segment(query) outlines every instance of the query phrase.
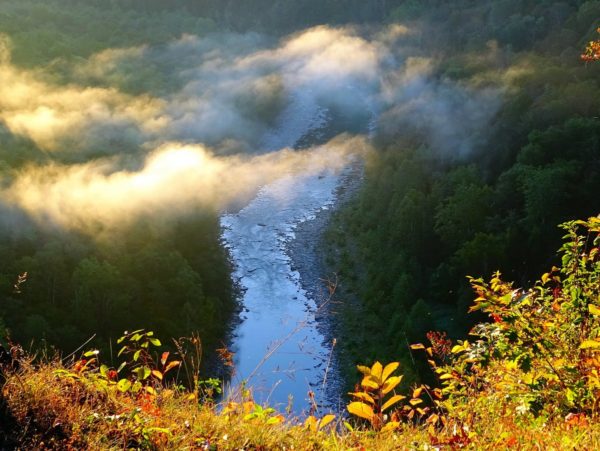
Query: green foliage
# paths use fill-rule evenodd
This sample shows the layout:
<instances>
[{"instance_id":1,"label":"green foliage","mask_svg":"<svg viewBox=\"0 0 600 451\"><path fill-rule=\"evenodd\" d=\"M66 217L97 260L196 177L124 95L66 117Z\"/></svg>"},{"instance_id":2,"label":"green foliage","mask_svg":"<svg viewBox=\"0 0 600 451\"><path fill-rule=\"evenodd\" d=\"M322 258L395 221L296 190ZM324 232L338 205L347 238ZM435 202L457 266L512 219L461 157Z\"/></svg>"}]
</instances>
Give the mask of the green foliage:
<instances>
[{"instance_id":1,"label":"green foliage","mask_svg":"<svg viewBox=\"0 0 600 451\"><path fill-rule=\"evenodd\" d=\"M367 161L365 181L358 195L335 219L328 239L344 248L330 253L329 262L358 300L342 307L343 334L340 344L350 364L371 359L383 361L401 360L407 372L405 380L427 379L426 369L408 358L407 338L419 342L430 328L445 330L453 338L463 337L478 318L465 315L470 301L470 288L463 274L491 274L496 268L523 285L549 264L557 264L553 246L560 234L554 225L575 217L586 217L600 211L600 157L600 89L598 65L583 65L578 57L588 38L596 35L599 1L583 1L564 3L505 0L492 2L401 2L393 5L399 12L413 10L420 31L417 55L435 55L435 82L444 83L449 77L462 86L495 87L503 91L503 103L488 130L473 139L473 149L466 156L445 147L426 146L427 135L410 123L402 127L380 128L376 141L380 150ZM379 346L370 346L370 336L376 333ZM362 328L355 324L358 315Z\"/></svg>"},{"instance_id":2,"label":"green foliage","mask_svg":"<svg viewBox=\"0 0 600 451\"><path fill-rule=\"evenodd\" d=\"M128 230L121 231L118 240L105 243L71 233L65 234L42 232L12 240L8 231L0 234L0 242L8 248L7 257L13 256L13 262L3 261L0 272L9 282L2 293L3 299L0 311L15 340L24 343L41 339L66 351L74 349L95 333L94 346L108 353L110 338L119 336L121 331L146 325L160 335L169 338L199 332L210 349L214 349L222 340L233 306L233 297L230 290L227 259L218 242L219 228L217 217L210 215L189 217L185 222L160 229L152 228L148 223L140 223ZM29 276L18 294L14 292L12 284L26 270Z\"/></svg>"}]
</instances>

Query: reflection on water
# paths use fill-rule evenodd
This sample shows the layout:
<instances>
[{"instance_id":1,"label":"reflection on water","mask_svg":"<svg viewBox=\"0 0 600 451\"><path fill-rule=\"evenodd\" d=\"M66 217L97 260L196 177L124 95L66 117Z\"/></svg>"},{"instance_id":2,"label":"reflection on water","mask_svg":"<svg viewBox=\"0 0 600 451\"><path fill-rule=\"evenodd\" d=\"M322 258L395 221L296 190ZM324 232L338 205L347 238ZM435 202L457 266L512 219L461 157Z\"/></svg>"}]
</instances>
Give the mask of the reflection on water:
<instances>
[{"instance_id":1,"label":"reflection on water","mask_svg":"<svg viewBox=\"0 0 600 451\"><path fill-rule=\"evenodd\" d=\"M332 205L335 199L335 191L340 179L339 174L326 171L315 175L287 175L262 189L254 200L240 212L222 217L223 238L235 264L234 276L243 290L243 305L242 320L236 331L233 350L236 354L236 373L234 383L247 379L257 401L282 409L288 404L288 396L292 396L294 412L298 413L309 408L308 395L309 390L314 392L319 403L325 400L321 385L330 350L316 326L315 317L316 304L301 287L299 274L291 269L289 256L286 252L286 242L294 238L294 228L300 223L313 218L316 212Z\"/></svg>"}]
</instances>

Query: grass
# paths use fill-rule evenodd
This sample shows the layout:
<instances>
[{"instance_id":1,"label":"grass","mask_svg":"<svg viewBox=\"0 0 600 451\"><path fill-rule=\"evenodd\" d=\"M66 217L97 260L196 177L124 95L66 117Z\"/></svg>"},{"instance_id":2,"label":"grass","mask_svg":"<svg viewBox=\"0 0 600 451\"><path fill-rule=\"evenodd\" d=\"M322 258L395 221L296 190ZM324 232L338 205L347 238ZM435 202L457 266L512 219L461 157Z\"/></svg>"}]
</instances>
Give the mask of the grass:
<instances>
[{"instance_id":1,"label":"grass","mask_svg":"<svg viewBox=\"0 0 600 451\"><path fill-rule=\"evenodd\" d=\"M528 414L518 415L509 400L496 400L492 397L478 399L478 406L464 406L478 416L471 431L463 429L450 413L447 425L432 434L426 425L405 423L395 432L378 433L358 424L350 431L339 417L320 430L295 418L286 418L255 405L248 397L245 402L220 404L199 403L196 396L188 390L157 384L155 394L143 392L136 394L118 391L117 384L98 384L97 371L92 369L77 373L73 366L67 368L58 360L35 365L29 359L21 359L19 371L8 371L2 391L2 400L5 407L3 424L10 419L13 425L10 435L13 444L20 449L155 449L258 450L321 450L470 449L600 449L600 424L588 418L541 423ZM456 412L456 419L464 416L465 412Z\"/></svg>"}]
</instances>

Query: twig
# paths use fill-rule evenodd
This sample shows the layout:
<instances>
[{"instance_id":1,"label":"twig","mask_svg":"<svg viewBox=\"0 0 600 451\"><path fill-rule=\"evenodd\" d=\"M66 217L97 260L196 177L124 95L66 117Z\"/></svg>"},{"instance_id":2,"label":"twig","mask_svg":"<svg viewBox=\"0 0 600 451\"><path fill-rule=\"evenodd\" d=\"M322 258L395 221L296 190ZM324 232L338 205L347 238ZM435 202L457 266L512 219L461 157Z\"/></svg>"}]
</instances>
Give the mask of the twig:
<instances>
[{"instance_id":1,"label":"twig","mask_svg":"<svg viewBox=\"0 0 600 451\"><path fill-rule=\"evenodd\" d=\"M70 358L84 347L96 337L96 336L95 332L91 337L74 351L62 359L60 360L64 361Z\"/></svg>"}]
</instances>

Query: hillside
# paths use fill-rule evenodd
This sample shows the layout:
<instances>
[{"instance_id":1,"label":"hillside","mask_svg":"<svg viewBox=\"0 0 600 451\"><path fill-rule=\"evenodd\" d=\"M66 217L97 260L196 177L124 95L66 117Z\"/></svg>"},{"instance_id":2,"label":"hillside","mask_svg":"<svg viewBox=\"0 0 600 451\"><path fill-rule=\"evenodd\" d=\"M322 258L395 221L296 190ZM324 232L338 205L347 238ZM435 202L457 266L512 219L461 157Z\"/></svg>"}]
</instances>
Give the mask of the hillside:
<instances>
[{"instance_id":1,"label":"hillside","mask_svg":"<svg viewBox=\"0 0 600 451\"><path fill-rule=\"evenodd\" d=\"M200 343L197 337L179 341L177 354L157 353L162 343L150 332L133 331L118 340L122 363L118 369L105 366L98 351L92 350L69 362L55 358L27 356L17 344L2 355L2 377L6 379L2 391L2 446L32 449L364 449L495 449L499 448L540 449L594 449L600 446L600 424L597 420L600 387L600 218L564 223L565 241L560 252L563 267L554 267L529 289L516 288L496 274L490 281L470 279L476 298L470 311L481 310L491 319L472 328L470 340L452 342L443 334L429 333L430 344L412 344L413 352L426 352L437 381L435 386L414 385L409 393L395 393L402 379L399 363L357 367L363 375L344 413L315 412L305 419L293 419L253 402L251 391L246 389L219 402L214 401L221 389L218 379L199 380L197 374ZM227 365L232 363L230 353L221 353ZM177 373L175 381L167 375Z\"/></svg>"}]
</instances>

